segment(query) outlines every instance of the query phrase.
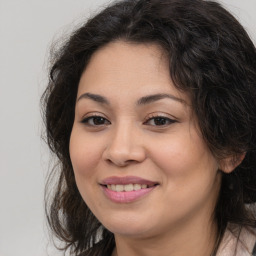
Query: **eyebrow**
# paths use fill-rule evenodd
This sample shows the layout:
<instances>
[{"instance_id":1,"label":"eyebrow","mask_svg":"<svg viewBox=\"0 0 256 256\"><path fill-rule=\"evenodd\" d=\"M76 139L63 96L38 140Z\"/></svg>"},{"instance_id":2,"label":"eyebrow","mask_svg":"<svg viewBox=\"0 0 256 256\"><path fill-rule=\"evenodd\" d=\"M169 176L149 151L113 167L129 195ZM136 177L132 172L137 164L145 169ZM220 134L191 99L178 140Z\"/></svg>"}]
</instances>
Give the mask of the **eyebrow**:
<instances>
[{"instance_id":1,"label":"eyebrow","mask_svg":"<svg viewBox=\"0 0 256 256\"><path fill-rule=\"evenodd\" d=\"M182 99L178 98L173 95L160 93L161 94L155 94L142 97L137 101L137 105L146 105L166 98L171 99L184 104L185 103L187 103ZM109 101L103 96L97 94L87 93L83 93L77 100L77 102L81 100L82 99L89 99L102 104L110 105Z\"/></svg>"},{"instance_id":2,"label":"eyebrow","mask_svg":"<svg viewBox=\"0 0 256 256\"><path fill-rule=\"evenodd\" d=\"M89 93L85 93L81 95L77 100L77 102L81 100L82 99L90 99L94 101L99 103L104 104L110 105L109 101L104 97L100 95L96 94Z\"/></svg>"},{"instance_id":3,"label":"eyebrow","mask_svg":"<svg viewBox=\"0 0 256 256\"><path fill-rule=\"evenodd\" d=\"M187 103L182 99L178 98L173 95L169 94L155 94L151 95L145 96L141 98L137 101L137 105L144 105L152 103L159 100L167 98L170 99L177 101L184 104Z\"/></svg>"}]
</instances>

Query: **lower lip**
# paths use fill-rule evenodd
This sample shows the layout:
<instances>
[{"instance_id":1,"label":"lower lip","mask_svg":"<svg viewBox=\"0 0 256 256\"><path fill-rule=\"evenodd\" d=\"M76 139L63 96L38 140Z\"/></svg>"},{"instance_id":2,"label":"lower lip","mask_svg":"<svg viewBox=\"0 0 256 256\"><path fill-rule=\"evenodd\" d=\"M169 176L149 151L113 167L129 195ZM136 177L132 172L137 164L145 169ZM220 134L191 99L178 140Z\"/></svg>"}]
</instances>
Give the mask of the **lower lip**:
<instances>
[{"instance_id":1,"label":"lower lip","mask_svg":"<svg viewBox=\"0 0 256 256\"><path fill-rule=\"evenodd\" d=\"M135 190L137 191L119 192L111 190L104 186L102 186L104 193L110 200L116 203L129 203L137 200L151 192L157 186L150 187L150 188Z\"/></svg>"}]
</instances>

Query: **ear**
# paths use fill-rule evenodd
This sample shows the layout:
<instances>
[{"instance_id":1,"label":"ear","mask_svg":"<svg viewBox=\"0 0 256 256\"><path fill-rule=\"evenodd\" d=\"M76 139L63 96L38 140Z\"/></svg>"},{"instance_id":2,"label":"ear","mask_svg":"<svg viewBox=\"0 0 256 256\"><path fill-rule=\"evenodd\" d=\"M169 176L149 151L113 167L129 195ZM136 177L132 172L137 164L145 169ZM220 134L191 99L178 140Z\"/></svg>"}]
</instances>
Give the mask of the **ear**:
<instances>
[{"instance_id":1,"label":"ear","mask_svg":"<svg viewBox=\"0 0 256 256\"><path fill-rule=\"evenodd\" d=\"M229 157L225 158L221 160L220 161L219 165L219 169L225 173L231 173L236 167L240 165L243 160L244 160L246 153L242 153L244 154L234 155L233 155Z\"/></svg>"}]
</instances>

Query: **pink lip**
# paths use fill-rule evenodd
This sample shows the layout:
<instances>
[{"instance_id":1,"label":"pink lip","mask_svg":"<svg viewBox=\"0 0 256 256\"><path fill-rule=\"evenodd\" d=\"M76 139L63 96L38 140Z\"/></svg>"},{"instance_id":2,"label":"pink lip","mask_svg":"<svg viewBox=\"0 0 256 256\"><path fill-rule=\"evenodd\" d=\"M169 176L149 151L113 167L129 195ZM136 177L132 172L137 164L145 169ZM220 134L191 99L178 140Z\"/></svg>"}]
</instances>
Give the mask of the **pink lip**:
<instances>
[{"instance_id":1,"label":"pink lip","mask_svg":"<svg viewBox=\"0 0 256 256\"><path fill-rule=\"evenodd\" d=\"M155 186L144 189L142 189L135 191L123 192L119 192L113 191L104 186L102 186L104 193L110 200L116 203L129 203L137 200L145 195L149 193L154 189L157 187Z\"/></svg>"},{"instance_id":2,"label":"pink lip","mask_svg":"<svg viewBox=\"0 0 256 256\"><path fill-rule=\"evenodd\" d=\"M158 182L147 180L139 177L133 176L129 176L121 177L114 176L104 179L101 183L101 185L118 184L124 185L129 184L145 184L151 186L152 186L159 183Z\"/></svg>"},{"instance_id":3,"label":"pink lip","mask_svg":"<svg viewBox=\"0 0 256 256\"><path fill-rule=\"evenodd\" d=\"M112 201L116 203L129 203L137 200L145 195L146 195L156 188L156 186L153 186L159 183L151 181L138 177L134 176L118 177L112 176L114 177L109 177L105 179L101 182L101 186L106 197L110 199ZM133 191L124 192L124 191L120 192L114 191L107 188L108 187L105 186L111 184L123 184L121 185L130 184L145 184L151 186L151 187Z\"/></svg>"}]
</instances>

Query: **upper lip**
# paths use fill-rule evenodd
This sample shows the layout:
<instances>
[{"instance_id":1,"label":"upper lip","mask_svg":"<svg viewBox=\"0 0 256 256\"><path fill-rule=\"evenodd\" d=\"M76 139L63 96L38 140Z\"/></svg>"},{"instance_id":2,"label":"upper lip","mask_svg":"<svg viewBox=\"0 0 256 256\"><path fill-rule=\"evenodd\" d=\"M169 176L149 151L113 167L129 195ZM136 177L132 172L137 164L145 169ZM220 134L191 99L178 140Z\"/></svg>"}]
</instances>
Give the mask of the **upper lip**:
<instances>
[{"instance_id":1,"label":"upper lip","mask_svg":"<svg viewBox=\"0 0 256 256\"><path fill-rule=\"evenodd\" d=\"M143 178L134 176L124 176L126 177L111 176L106 178L99 183L102 185L120 184L122 185L133 184L145 184L151 186L159 184L158 182L147 180Z\"/></svg>"}]
</instances>

